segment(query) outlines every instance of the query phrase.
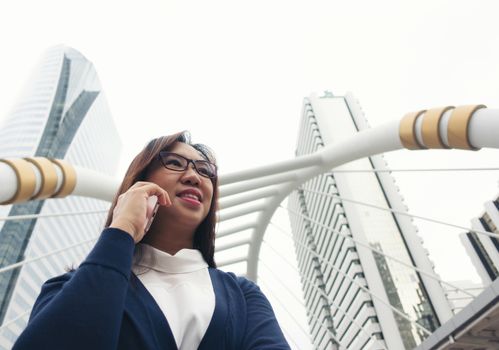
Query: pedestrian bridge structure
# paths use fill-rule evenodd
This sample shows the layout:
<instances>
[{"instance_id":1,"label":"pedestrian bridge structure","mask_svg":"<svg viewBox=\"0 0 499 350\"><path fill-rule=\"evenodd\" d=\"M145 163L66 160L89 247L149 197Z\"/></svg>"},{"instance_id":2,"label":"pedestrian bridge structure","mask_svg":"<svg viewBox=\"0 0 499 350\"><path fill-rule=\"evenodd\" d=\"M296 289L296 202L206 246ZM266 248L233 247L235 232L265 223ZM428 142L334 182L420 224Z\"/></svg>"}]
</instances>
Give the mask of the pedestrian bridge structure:
<instances>
[{"instance_id":1,"label":"pedestrian bridge structure","mask_svg":"<svg viewBox=\"0 0 499 350\"><path fill-rule=\"evenodd\" d=\"M277 210L284 209L280 204L292 193L300 190L301 186L308 181L352 161L405 148L410 150L453 149L478 150L482 148L499 148L499 109L490 109L480 105L437 108L409 113L401 119L381 126L360 131L352 136L327 145L312 153L255 168L220 175L219 221L223 224L217 234L216 253L224 252L226 259L217 261L219 267L244 266L242 274L258 283L260 254L266 230ZM418 345L418 349L499 349L499 280L495 281L480 294L470 296L471 302L458 313L448 307L437 290L445 284L434 272L432 268L418 255L413 255L413 264L401 263L415 271L423 280L441 325L432 331L389 301L386 294L379 294L367 278L360 283L355 279L349 282L358 284L360 292L369 295L375 308L388 310L423 335L426 340ZM0 203L5 205L43 199L79 196L94 198L110 202L119 185L118 180L58 159L36 158L0 159ZM306 310L310 320L321 323L333 341L323 348L395 349L386 339L390 329L373 330L369 324L359 324L352 320L343 320L359 330L352 336L364 339L360 345L339 336L339 326L328 316L321 321L321 311ZM308 290L305 283L316 284L315 288L327 304L331 297L322 287L328 283L326 274L306 282L306 276L302 276L303 290ZM359 249L369 249L376 255L397 263L397 257L350 237ZM297 251L308 250L314 261L326 259L325 264L332 263L308 246L295 242ZM0 273L20 268L25 264L36 263L37 259L28 259L1 268ZM6 217L1 220L24 220L33 218L28 216ZM15 320L5 319L1 328L9 327ZM477 234L498 237L493 233L475 230ZM337 318L344 311L340 305L336 305ZM394 215L405 215L393 209L384 208ZM25 318L30 314L28 310L20 316ZM43 214L36 214L37 219L43 220ZM231 240L221 239L232 236ZM60 254L59 250L50 254Z\"/></svg>"}]
</instances>

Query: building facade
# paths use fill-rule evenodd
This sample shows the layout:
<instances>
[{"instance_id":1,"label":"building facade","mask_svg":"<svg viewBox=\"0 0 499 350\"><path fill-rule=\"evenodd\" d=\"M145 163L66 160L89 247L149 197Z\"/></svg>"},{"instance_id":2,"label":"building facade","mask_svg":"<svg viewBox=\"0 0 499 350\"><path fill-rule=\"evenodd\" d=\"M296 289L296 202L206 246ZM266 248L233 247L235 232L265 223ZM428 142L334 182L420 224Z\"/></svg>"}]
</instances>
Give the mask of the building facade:
<instances>
[{"instance_id":1,"label":"building facade","mask_svg":"<svg viewBox=\"0 0 499 350\"><path fill-rule=\"evenodd\" d=\"M66 46L58 46L48 50L36 68L19 100L0 128L0 158L23 157L44 157L64 159L73 164L111 175L116 172L121 152L121 143L93 64L77 51ZM78 244L97 237L104 222L105 214L101 214L38 218L33 219L0 221L0 267L8 266L17 262L42 256L60 250L64 251L24 265L20 268L0 273L0 317L2 324L0 335L0 348L9 349L26 324L32 305L40 290L40 286L50 277L63 273L66 269L76 265L85 257L93 242ZM62 199L35 200L26 203L0 206L0 217L11 216L93 211L105 211L110 203L87 198L69 197Z\"/></svg>"},{"instance_id":2,"label":"building facade","mask_svg":"<svg viewBox=\"0 0 499 350\"><path fill-rule=\"evenodd\" d=\"M491 284L499 275L499 239L474 232L467 232L460 235L461 240L477 271L481 279L484 286ZM493 200L485 202L485 210L482 215L471 220L472 228L475 229L492 233L499 234L499 195Z\"/></svg>"},{"instance_id":3,"label":"building facade","mask_svg":"<svg viewBox=\"0 0 499 350\"><path fill-rule=\"evenodd\" d=\"M313 344L318 349L412 349L428 337L419 325L432 332L453 315L442 286L434 279L429 278L404 265L413 265L434 275L433 268L410 217L379 209L373 206L389 208L402 212L408 212L391 175L382 171L387 169L383 156L375 156L348 163L305 183L289 197L288 207ZM370 127L353 95L337 96L327 93L321 97L314 95L305 99L296 149L296 156L312 153L327 145L348 137ZM358 202L374 205L368 206Z\"/></svg>"}]
</instances>

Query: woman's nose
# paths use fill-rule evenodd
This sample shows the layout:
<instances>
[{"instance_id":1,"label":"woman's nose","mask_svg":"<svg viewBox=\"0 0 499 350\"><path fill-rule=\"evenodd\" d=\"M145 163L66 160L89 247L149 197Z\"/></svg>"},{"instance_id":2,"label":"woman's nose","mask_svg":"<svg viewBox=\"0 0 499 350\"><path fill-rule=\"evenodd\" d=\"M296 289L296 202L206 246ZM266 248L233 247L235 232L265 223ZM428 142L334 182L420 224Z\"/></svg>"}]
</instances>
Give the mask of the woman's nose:
<instances>
[{"instance_id":1,"label":"woman's nose","mask_svg":"<svg viewBox=\"0 0 499 350\"><path fill-rule=\"evenodd\" d=\"M200 181L199 174L198 175L196 168L195 170L194 164L190 163L184 173L182 177L182 181L185 183L189 183L194 185L198 185Z\"/></svg>"}]
</instances>

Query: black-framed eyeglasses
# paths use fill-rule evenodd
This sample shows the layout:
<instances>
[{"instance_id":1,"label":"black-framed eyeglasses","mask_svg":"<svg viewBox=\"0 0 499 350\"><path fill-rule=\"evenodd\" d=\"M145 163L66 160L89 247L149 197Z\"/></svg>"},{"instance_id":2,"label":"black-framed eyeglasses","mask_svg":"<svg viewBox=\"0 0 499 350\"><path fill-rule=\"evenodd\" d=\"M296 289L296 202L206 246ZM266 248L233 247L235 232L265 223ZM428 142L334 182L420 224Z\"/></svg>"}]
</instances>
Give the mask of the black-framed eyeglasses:
<instances>
[{"instance_id":1,"label":"black-framed eyeglasses","mask_svg":"<svg viewBox=\"0 0 499 350\"><path fill-rule=\"evenodd\" d=\"M194 168L198 174L204 177L211 178L217 177L217 169L216 165L208 161L204 160L193 160L173 152L161 151L159 154L159 159L164 167L171 170L176 171L185 171L188 167L191 162L194 166Z\"/></svg>"}]
</instances>

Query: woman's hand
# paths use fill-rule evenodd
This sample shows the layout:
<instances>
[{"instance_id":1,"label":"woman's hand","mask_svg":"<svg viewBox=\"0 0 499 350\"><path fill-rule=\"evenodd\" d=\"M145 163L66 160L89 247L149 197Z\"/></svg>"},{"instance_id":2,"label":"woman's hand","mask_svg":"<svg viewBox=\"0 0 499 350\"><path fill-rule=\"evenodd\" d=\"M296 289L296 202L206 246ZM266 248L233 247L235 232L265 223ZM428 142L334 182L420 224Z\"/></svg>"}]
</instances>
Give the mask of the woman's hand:
<instances>
[{"instance_id":1,"label":"woman's hand","mask_svg":"<svg viewBox=\"0 0 499 350\"><path fill-rule=\"evenodd\" d=\"M130 234L137 244L145 234L145 229L147 218L147 201L150 196L157 196L159 205L170 206L171 202L167 192L153 182L137 182L126 191L118 197L117 203L113 211L113 219L109 227L118 228Z\"/></svg>"}]
</instances>

